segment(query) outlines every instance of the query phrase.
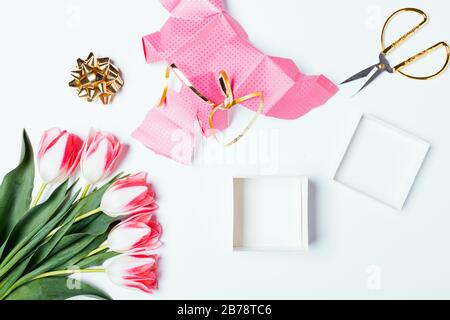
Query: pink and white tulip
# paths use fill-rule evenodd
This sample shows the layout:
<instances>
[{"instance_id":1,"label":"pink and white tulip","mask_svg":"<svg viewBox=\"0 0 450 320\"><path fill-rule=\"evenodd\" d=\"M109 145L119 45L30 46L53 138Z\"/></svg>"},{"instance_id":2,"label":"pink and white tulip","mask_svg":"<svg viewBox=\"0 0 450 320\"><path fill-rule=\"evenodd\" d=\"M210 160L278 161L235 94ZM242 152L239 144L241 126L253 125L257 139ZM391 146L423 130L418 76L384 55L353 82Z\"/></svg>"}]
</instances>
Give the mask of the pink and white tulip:
<instances>
[{"instance_id":1,"label":"pink and white tulip","mask_svg":"<svg viewBox=\"0 0 450 320\"><path fill-rule=\"evenodd\" d=\"M53 128L44 132L40 142L37 160L38 160L38 169L44 184L60 182L72 176L75 172L80 161L80 157L83 141L78 136L71 134L65 130L61 130L57 128Z\"/></svg>"},{"instance_id":2,"label":"pink and white tulip","mask_svg":"<svg viewBox=\"0 0 450 320\"><path fill-rule=\"evenodd\" d=\"M123 217L140 214L141 213L156 210L157 206L155 202L155 193L151 185L147 183L147 174L143 172L118 180L112 184L104 194L102 198L100 208L106 214L114 218Z\"/></svg>"},{"instance_id":3,"label":"pink and white tulip","mask_svg":"<svg viewBox=\"0 0 450 320\"><path fill-rule=\"evenodd\" d=\"M81 170L84 177L90 184L94 184L104 179L111 174L114 170L123 150L123 146L117 138L110 134L91 129L88 137L84 144L81 159Z\"/></svg>"},{"instance_id":4,"label":"pink and white tulip","mask_svg":"<svg viewBox=\"0 0 450 320\"><path fill-rule=\"evenodd\" d=\"M140 255L123 255L116 258L106 267L106 272L110 280L117 285L138 289L147 293L152 293L157 287L157 272L159 255L146 255L142 254Z\"/></svg>"},{"instance_id":5,"label":"pink and white tulip","mask_svg":"<svg viewBox=\"0 0 450 320\"><path fill-rule=\"evenodd\" d=\"M144 213L137 216L133 216L114 227L108 235L107 244L110 250L120 253L140 253L147 252L159 248L161 245L160 239L162 230L161 226L154 216L150 213Z\"/></svg>"}]
</instances>

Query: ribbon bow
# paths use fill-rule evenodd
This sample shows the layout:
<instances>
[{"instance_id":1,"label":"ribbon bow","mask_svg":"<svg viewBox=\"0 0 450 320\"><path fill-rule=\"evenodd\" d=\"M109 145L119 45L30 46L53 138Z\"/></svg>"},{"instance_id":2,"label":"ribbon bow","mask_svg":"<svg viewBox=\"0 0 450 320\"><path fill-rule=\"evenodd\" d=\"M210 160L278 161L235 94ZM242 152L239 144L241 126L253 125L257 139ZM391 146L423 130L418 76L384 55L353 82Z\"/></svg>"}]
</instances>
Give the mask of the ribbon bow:
<instances>
[{"instance_id":1,"label":"ribbon bow","mask_svg":"<svg viewBox=\"0 0 450 320\"><path fill-rule=\"evenodd\" d=\"M80 98L85 98L90 102L91 102L98 98L101 100L104 105L109 104L111 101L113 96L120 90L124 83L120 75L119 69L111 62L110 58L96 58L92 52L91 52L86 59L77 59L77 69L71 72L73 79L69 84L69 86L76 88Z\"/></svg>"},{"instance_id":2,"label":"ribbon bow","mask_svg":"<svg viewBox=\"0 0 450 320\"><path fill-rule=\"evenodd\" d=\"M234 98L230 80L227 73L223 70L219 72L219 83L225 100L219 104L215 104L199 92L194 86L190 84L186 77L178 72L175 73L182 83L187 86L204 101L210 104L212 108L208 116L208 123L214 138L220 143L220 142L216 135L216 130L213 123L213 117L218 110L228 111L235 106L251 99L259 97L259 105L254 115L238 136L237 136L228 143L222 143L226 147L230 146L234 144L244 137L244 136L250 129L262 112L264 105L264 97L262 92L254 92L239 98ZM161 107L166 103L167 94L169 85L170 73L171 69L178 70L177 66L173 64L167 66L165 74L165 83L162 95L158 106Z\"/></svg>"}]
</instances>

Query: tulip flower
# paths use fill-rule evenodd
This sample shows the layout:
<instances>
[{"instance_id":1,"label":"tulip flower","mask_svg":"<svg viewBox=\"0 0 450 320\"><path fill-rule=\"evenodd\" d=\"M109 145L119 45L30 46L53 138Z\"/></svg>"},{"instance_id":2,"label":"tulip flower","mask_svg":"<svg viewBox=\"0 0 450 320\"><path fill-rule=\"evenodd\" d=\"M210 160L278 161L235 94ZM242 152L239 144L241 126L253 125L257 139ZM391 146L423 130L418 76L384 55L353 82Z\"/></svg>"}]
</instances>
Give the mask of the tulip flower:
<instances>
[{"instance_id":1,"label":"tulip flower","mask_svg":"<svg viewBox=\"0 0 450 320\"><path fill-rule=\"evenodd\" d=\"M122 255L113 260L106 268L106 273L112 282L118 285L138 289L147 293L152 293L153 289L157 289L157 283L158 255L146 255L142 254L140 255Z\"/></svg>"},{"instance_id":2,"label":"tulip flower","mask_svg":"<svg viewBox=\"0 0 450 320\"><path fill-rule=\"evenodd\" d=\"M155 254L135 254L131 255L120 255L105 267L100 267L84 269L68 269L45 272L34 278L34 280L43 278L81 273L105 273L112 282L118 285L126 287L140 290L147 293L153 293L153 289L157 289L158 265L159 256Z\"/></svg>"},{"instance_id":3,"label":"tulip flower","mask_svg":"<svg viewBox=\"0 0 450 320\"><path fill-rule=\"evenodd\" d=\"M133 216L115 226L108 235L107 246L112 251L120 253L141 253L156 249L161 246L160 238L161 236L161 226L152 213L145 213Z\"/></svg>"},{"instance_id":4,"label":"tulip flower","mask_svg":"<svg viewBox=\"0 0 450 320\"><path fill-rule=\"evenodd\" d=\"M89 182L83 193L86 194L90 186L104 179L113 172L124 147L117 138L110 134L109 134L91 129L88 137L83 146L83 149L81 157L81 171L83 176Z\"/></svg>"},{"instance_id":5,"label":"tulip flower","mask_svg":"<svg viewBox=\"0 0 450 320\"><path fill-rule=\"evenodd\" d=\"M129 218L133 216L144 218L144 214L148 214L154 212L158 207L155 200L155 193L151 185L147 183L147 174L142 172L116 181L106 190L102 197L100 207L80 215L76 217L75 222L78 222L85 219L102 212L113 218ZM50 232L49 236L54 235L61 228L59 227Z\"/></svg>"},{"instance_id":6,"label":"tulip flower","mask_svg":"<svg viewBox=\"0 0 450 320\"><path fill-rule=\"evenodd\" d=\"M80 156L83 142L78 136L71 134L65 130L61 130L57 128L53 128L44 132L40 142L37 160L38 162L38 169L43 182L41 187L33 203L33 206L37 204L47 184L60 182L69 178L74 174L80 161Z\"/></svg>"},{"instance_id":7,"label":"tulip flower","mask_svg":"<svg viewBox=\"0 0 450 320\"><path fill-rule=\"evenodd\" d=\"M147 183L147 174L143 172L118 180L112 184L104 194L102 198L100 208L102 212L114 218L130 216L141 213L144 211L154 210L156 209L155 196L152 186Z\"/></svg>"}]
</instances>

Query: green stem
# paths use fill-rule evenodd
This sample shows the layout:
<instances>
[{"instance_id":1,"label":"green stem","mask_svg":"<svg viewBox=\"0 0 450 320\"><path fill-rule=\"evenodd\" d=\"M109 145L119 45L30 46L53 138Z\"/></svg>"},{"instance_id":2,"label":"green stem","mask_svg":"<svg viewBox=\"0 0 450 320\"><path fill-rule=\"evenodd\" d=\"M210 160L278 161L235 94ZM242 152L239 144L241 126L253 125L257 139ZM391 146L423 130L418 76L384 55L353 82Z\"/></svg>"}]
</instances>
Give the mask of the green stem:
<instances>
[{"instance_id":1,"label":"green stem","mask_svg":"<svg viewBox=\"0 0 450 320\"><path fill-rule=\"evenodd\" d=\"M40 275L32 279L32 281L35 280L48 277L64 275L69 275L77 273L99 273L104 272L107 270L104 268L94 268L90 269L77 269L59 270L47 272Z\"/></svg>"},{"instance_id":2,"label":"green stem","mask_svg":"<svg viewBox=\"0 0 450 320\"><path fill-rule=\"evenodd\" d=\"M90 217L103 211L101 209L100 207L96 209L95 209L81 215L77 216L77 217L74 221L74 222L78 222L85 219Z\"/></svg>"},{"instance_id":3,"label":"green stem","mask_svg":"<svg viewBox=\"0 0 450 320\"><path fill-rule=\"evenodd\" d=\"M109 247L105 244L104 244L100 246L96 249L95 249L89 253L86 257L87 258L92 256L100 252L107 250Z\"/></svg>"},{"instance_id":4,"label":"green stem","mask_svg":"<svg viewBox=\"0 0 450 320\"><path fill-rule=\"evenodd\" d=\"M97 208L81 215L75 218L74 223L75 223L90 217L101 212L102 211L101 208ZM57 230L60 230L62 226L59 226L51 231L47 236L47 238L51 237L59 231Z\"/></svg>"},{"instance_id":5,"label":"green stem","mask_svg":"<svg viewBox=\"0 0 450 320\"><path fill-rule=\"evenodd\" d=\"M82 192L80 199L81 199L85 198L89 191L92 185L93 184L87 183L89 184L86 184Z\"/></svg>"},{"instance_id":6,"label":"green stem","mask_svg":"<svg viewBox=\"0 0 450 320\"><path fill-rule=\"evenodd\" d=\"M46 183L42 183L36 196L33 202L32 203L31 207L35 207L39 202L40 198L41 198L48 184Z\"/></svg>"}]
</instances>

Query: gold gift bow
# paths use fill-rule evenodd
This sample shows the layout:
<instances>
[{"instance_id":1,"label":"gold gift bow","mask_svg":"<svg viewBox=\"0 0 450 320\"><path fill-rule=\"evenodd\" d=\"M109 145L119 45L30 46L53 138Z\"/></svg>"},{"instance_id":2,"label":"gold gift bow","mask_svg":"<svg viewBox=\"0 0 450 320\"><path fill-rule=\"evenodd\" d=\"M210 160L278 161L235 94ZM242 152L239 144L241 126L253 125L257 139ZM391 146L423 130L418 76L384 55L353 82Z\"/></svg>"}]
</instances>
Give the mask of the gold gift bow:
<instances>
[{"instance_id":1,"label":"gold gift bow","mask_svg":"<svg viewBox=\"0 0 450 320\"><path fill-rule=\"evenodd\" d=\"M119 69L111 62L110 58L95 58L94 54L91 52L85 60L81 59L77 59L77 69L71 72L72 77L74 78L68 85L76 88L80 98L85 98L90 102L91 102L98 98L101 100L104 105L109 104L111 101L113 96L120 90L124 83L120 75Z\"/></svg>"},{"instance_id":2,"label":"gold gift bow","mask_svg":"<svg viewBox=\"0 0 450 320\"><path fill-rule=\"evenodd\" d=\"M183 84L188 87L203 100L213 107L208 116L208 123L212 134L216 141L220 142L215 133L216 129L214 128L213 119L215 113L219 110L227 111L239 104L251 99L259 97L259 103L258 108L249 122L244 128L239 135L227 143L222 143L226 148L238 142L250 129L262 113L264 106L264 96L262 92L254 92L239 98L234 98L230 80L227 73L223 70L219 72L219 82L224 96L224 100L221 104L216 104L204 96L192 85L188 81L184 76L182 77L178 72L174 72ZM162 107L166 102L167 94L168 92L171 69L178 70L175 64L171 64L166 67L164 82L164 88L158 107Z\"/></svg>"}]
</instances>

